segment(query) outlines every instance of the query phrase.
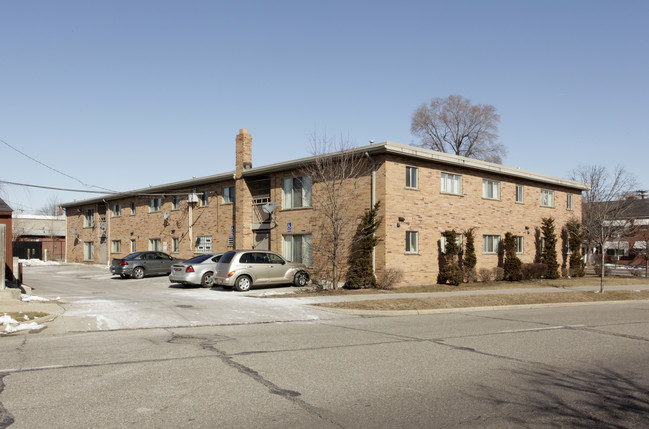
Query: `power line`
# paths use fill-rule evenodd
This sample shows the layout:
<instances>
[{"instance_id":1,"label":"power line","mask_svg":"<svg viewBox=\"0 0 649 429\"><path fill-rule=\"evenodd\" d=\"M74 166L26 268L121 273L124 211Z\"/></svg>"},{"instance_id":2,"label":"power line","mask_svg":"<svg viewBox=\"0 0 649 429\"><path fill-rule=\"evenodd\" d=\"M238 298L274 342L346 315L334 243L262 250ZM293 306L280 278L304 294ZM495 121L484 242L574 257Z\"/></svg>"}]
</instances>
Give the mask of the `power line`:
<instances>
[{"instance_id":1,"label":"power line","mask_svg":"<svg viewBox=\"0 0 649 429\"><path fill-rule=\"evenodd\" d=\"M108 192L113 193L117 193L116 191L105 188L99 186L87 184L80 180L46 164L19 150L5 141L0 138L0 141L7 146L20 154L37 163L55 172L72 179L87 187L101 189ZM56 189L58 188L52 188L42 187L48 189ZM79 192L92 192L90 191L76 191ZM65 189L58 189L60 190L67 190ZM23 185L26 186L31 186L29 185Z\"/></svg>"},{"instance_id":2,"label":"power line","mask_svg":"<svg viewBox=\"0 0 649 429\"><path fill-rule=\"evenodd\" d=\"M107 192L103 191L98 191L82 190L65 188L36 185L20 183L0 180L0 184L4 184L29 187L45 189L72 192L88 193L103 194L110 193L108 194L119 193L114 191ZM102 189L104 188L99 188Z\"/></svg>"}]
</instances>

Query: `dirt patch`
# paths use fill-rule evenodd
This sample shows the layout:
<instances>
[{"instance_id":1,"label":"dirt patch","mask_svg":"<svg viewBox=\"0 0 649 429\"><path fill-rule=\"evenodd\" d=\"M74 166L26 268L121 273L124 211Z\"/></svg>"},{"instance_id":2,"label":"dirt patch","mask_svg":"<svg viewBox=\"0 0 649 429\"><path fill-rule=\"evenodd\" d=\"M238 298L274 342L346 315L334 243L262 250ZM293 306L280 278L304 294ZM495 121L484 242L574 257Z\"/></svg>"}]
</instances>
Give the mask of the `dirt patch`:
<instances>
[{"instance_id":1,"label":"dirt patch","mask_svg":"<svg viewBox=\"0 0 649 429\"><path fill-rule=\"evenodd\" d=\"M393 310L420 310L477 307L491 306L522 305L552 303L589 302L636 300L649 300L649 290L641 291L613 291L602 293L568 291L564 292L508 294L472 295L432 298L411 298L403 299L399 298L379 300L371 300L318 304L324 307L382 311Z\"/></svg>"}]
</instances>

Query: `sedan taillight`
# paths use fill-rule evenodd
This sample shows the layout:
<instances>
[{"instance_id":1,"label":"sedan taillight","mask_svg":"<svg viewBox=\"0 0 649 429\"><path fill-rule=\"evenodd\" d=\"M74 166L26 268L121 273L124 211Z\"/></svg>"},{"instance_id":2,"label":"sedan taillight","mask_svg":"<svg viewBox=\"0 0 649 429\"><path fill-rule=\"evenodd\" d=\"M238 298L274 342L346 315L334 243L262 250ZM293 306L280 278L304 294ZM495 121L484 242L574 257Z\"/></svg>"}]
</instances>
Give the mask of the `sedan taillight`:
<instances>
[{"instance_id":1,"label":"sedan taillight","mask_svg":"<svg viewBox=\"0 0 649 429\"><path fill-rule=\"evenodd\" d=\"M191 265L186 268L185 272L190 273L195 272L195 271L192 265Z\"/></svg>"},{"instance_id":2,"label":"sedan taillight","mask_svg":"<svg viewBox=\"0 0 649 429\"><path fill-rule=\"evenodd\" d=\"M120 263L121 266L125 266L128 265L128 262L124 260L123 259Z\"/></svg>"}]
</instances>

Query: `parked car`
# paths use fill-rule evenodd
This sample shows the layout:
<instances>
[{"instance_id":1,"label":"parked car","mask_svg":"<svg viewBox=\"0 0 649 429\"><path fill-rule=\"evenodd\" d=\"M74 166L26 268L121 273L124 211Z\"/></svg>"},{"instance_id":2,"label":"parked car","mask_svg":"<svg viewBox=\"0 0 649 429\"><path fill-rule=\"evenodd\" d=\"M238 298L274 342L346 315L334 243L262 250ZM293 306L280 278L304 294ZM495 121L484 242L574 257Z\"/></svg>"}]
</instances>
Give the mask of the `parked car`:
<instances>
[{"instance_id":1,"label":"parked car","mask_svg":"<svg viewBox=\"0 0 649 429\"><path fill-rule=\"evenodd\" d=\"M253 250L233 250L225 253L218 262L214 279L214 284L227 288L235 288L239 291L246 291L255 286L260 285L293 284L297 286L305 286L309 280L309 276L306 265L290 262L274 252Z\"/></svg>"},{"instance_id":2,"label":"parked car","mask_svg":"<svg viewBox=\"0 0 649 429\"><path fill-rule=\"evenodd\" d=\"M212 287L214 283L213 276L216 270L216 266L222 254L210 254L197 256L181 263L173 264L171 268L171 273L168 279L173 283L179 283L185 285L200 285L206 288Z\"/></svg>"},{"instance_id":3,"label":"parked car","mask_svg":"<svg viewBox=\"0 0 649 429\"><path fill-rule=\"evenodd\" d=\"M111 274L118 274L123 278L127 278L132 277L136 279L140 279L146 275L161 274L170 274L172 264L184 261L181 259L177 259L165 253L157 251L147 251L143 252L135 252L123 258L119 258L113 259L110 268Z\"/></svg>"}]
</instances>

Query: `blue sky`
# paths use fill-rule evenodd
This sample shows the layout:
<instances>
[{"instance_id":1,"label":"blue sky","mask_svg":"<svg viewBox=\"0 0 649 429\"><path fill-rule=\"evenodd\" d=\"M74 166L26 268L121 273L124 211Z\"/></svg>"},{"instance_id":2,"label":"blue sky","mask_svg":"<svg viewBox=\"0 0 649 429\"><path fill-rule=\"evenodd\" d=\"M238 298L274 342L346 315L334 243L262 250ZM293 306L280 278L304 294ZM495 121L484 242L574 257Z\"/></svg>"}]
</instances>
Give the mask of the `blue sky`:
<instances>
[{"instance_id":1,"label":"blue sky","mask_svg":"<svg viewBox=\"0 0 649 429\"><path fill-rule=\"evenodd\" d=\"M418 141L409 131L413 110L431 98L459 94L477 103L494 105L501 117L498 135L508 150L504 165L566 178L578 164L623 165L636 176L642 189L649 189L648 149L649 117L649 1L468 1L245 1L22 1L0 2L0 140L66 175L45 167L0 142L0 180L73 189L87 189L81 183L122 191L234 170L234 139L240 128L247 128L253 137L253 165L258 166L310 155L309 138L316 133L342 136L357 145L388 140L410 145ZM18 212L33 213L53 198L63 203L95 195L48 191L12 185L0 185L0 195Z\"/></svg>"}]
</instances>

